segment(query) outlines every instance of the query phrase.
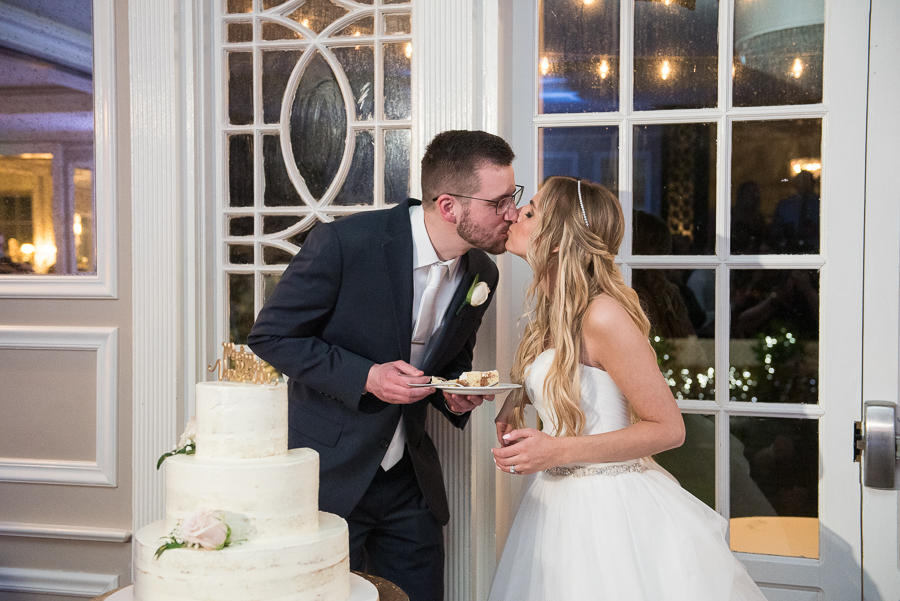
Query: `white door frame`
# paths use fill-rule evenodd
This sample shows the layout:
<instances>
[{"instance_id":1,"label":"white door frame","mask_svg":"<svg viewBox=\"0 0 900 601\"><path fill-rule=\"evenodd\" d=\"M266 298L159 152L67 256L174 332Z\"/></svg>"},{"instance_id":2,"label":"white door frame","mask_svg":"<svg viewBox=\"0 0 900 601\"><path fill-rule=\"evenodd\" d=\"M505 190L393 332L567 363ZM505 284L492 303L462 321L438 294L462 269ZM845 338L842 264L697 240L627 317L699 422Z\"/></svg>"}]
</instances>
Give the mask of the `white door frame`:
<instances>
[{"instance_id":1,"label":"white door frame","mask_svg":"<svg viewBox=\"0 0 900 601\"><path fill-rule=\"evenodd\" d=\"M900 128L896 119L897 99L900 94L900 68L896 62L900 52L900 4L892 0L872 0L870 32L866 159L864 307L863 358L863 400L883 400L897 403L900 356L900 241L900 187L897 182L896 159ZM900 598L900 555L898 549L898 494L896 490L880 490L862 487L863 570L864 599L868 601L893 600ZM896 479L900 483L900 470Z\"/></svg>"}]
</instances>

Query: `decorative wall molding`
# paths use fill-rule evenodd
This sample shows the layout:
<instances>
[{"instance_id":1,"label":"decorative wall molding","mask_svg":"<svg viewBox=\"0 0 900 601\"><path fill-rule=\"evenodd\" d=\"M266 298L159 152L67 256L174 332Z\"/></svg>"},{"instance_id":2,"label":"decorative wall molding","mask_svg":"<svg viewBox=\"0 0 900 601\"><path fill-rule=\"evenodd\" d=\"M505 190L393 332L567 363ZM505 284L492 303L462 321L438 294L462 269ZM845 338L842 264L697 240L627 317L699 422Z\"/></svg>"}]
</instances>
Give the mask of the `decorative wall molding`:
<instances>
[{"instance_id":1,"label":"decorative wall molding","mask_svg":"<svg viewBox=\"0 0 900 601\"><path fill-rule=\"evenodd\" d=\"M131 186L133 265L133 370L132 467L133 531L163 516L164 510L164 485L162 474L155 469L156 461L176 440L177 409L183 380L188 374L183 362L183 343L186 335L193 341L195 334L184 331L184 316L195 299L184 297L184 212L190 201L183 185L193 160L184 156L184 114L180 107L186 94L179 57L185 53L184 61L193 60L193 54L181 46L179 20L191 19L191 2L184 3L171 0L130 0L128 4L131 117Z\"/></svg>"},{"instance_id":2,"label":"decorative wall molding","mask_svg":"<svg viewBox=\"0 0 900 601\"><path fill-rule=\"evenodd\" d=\"M111 487L116 486L117 400L117 327L106 327L0 326L0 348L28 350L82 350L95 351L97 355L96 384L96 461L79 461L0 458L0 481L43 483Z\"/></svg>"},{"instance_id":3,"label":"decorative wall molding","mask_svg":"<svg viewBox=\"0 0 900 601\"><path fill-rule=\"evenodd\" d=\"M119 587L119 579L118 575L15 568L0 567L0 591L82 597L92 598L113 590Z\"/></svg>"},{"instance_id":4,"label":"decorative wall molding","mask_svg":"<svg viewBox=\"0 0 900 601\"><path fill-rule=\"evenodd\" d=\"M130 530L97 527L43 524L15 522L0 522L0 536L12 536L19 537L76 540L121 543L130 541L132 534Z\"/></svg>"},{"instance_id":5,"label":"decorative wall molding","mask_svg":"<svg viewBox=\"0 0 900 601\"><path fill-rule=\"evenodd\" d=\"M116 164L117 150L115 141L116 121L116 85L115 72L116 56L114 38L114 0L93 0L93 68L89 35L87 42L87 59L81 56L81 38L63 35L63 39L53 43L34 21L40 18L0 2L0 35L6 42L13 33L24 44L31 44L23 51L35 55L35 48L44 48L48 51L71 57L80 64L87 60L87 71L93 71L94 122L94 161L95 199L94 222L97 273L93 275L0 275L0 298L117 298L116 263L117 256L116 231ZM41 36L41 44L34 41L34 36ZM54 55L53 60L65 61Z\"/></svg>"}]
</instances>

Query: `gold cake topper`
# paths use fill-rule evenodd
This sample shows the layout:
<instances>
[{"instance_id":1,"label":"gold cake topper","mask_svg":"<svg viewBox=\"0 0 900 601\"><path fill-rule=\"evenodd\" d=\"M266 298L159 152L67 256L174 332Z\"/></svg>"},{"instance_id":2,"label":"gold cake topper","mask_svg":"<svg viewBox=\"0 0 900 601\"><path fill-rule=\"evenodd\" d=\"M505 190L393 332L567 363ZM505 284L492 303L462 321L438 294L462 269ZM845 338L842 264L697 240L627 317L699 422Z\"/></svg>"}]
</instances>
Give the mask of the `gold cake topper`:
<instances>
[{"instance_id":1,"label":"gold cake topper","mask_svg":"<svg viewBox=\"0 0 900 601\"><path fill-rule=\"evenodd\" d=\"M243 345L237 347L231 342L222 343L223 349L223 357L207 368L209 372L217 371L218 381L245 382L260 384L277 384L278 375L267 369L268 365L257 357L251 352L244 349Z\"/></svg>"}]
</instances>

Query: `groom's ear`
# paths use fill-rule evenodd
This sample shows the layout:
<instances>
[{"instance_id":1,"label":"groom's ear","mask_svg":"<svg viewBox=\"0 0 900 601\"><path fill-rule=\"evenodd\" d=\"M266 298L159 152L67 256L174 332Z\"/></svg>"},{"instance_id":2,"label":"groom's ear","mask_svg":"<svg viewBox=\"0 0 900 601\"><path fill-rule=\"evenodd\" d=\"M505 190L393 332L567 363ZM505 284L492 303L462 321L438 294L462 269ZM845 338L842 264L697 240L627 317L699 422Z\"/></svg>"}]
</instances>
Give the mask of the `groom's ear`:
<instances>
[{"instance_id":1,"label":"groom's ear","mask_svg":"<svg viewBox=\"0 0 900 601\"><path fill-rule=\"evenodd\" d=\"M460 209L459 204L453 196L444 193L435 200L435 205L438 212L442 219L450 223L456 224L458 222L457 213Z\"/></svg>"}]
</instances>

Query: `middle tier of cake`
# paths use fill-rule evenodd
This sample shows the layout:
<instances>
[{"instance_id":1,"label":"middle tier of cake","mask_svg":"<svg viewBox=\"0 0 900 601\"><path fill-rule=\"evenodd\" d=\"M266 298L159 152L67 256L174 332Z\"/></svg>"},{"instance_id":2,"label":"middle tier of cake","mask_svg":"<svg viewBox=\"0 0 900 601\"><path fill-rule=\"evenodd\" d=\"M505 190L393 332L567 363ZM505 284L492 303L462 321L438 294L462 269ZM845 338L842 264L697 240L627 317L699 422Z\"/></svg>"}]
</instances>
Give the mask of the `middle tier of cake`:
<instances>
[{"instance_id":1,"label":"middle tier of cake","mask_svg":"<svg viewBox=\"0 0 900 601\"><path fill-rule=\"evenodd\" d=\"M232 540L254 540L295 535L314 530L318 524L319 461L317 452L307 448L291 449L282 455L253 459L202 459L195 456L178 455L168 458L164 464L166 472L166 531L170 531L199 508L220 514L232 530Z\"/></svg>"}]
</instances>

